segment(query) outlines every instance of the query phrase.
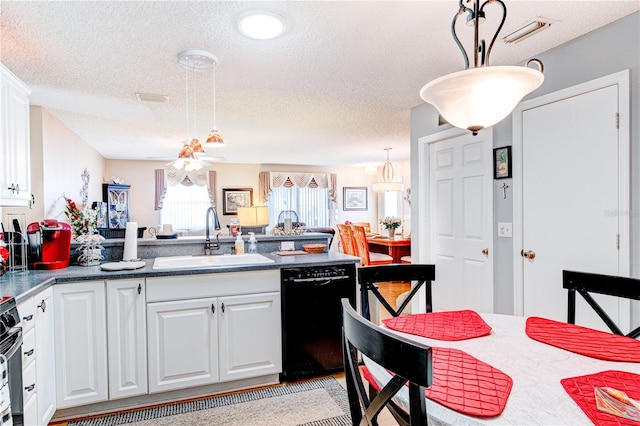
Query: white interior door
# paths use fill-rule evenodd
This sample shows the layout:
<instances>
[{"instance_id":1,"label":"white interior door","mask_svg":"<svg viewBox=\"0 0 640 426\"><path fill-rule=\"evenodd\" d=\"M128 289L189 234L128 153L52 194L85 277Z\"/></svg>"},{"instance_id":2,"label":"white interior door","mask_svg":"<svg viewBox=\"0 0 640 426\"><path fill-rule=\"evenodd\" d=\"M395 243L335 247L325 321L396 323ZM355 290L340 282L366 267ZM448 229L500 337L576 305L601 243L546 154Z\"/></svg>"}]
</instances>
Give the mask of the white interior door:
<instances>
[{"instance_id":1,"label":"white interior door","mask_svg":"<svg viewBox=\"0 0 640 426\"><path fill-rule=\"evenodd\" d=\"M473 309L479 312L493 312L493 267L491 257L492 239L492 133L489 129L475 136L468 132L432 143L429 148L430 220L431 261L436 264L436 278L433 288L433 310Z\"/></svg>"},{"instance_id":2,"label":"white interior door","mask_svg":"<svg viewBox=\"0 0 640 426\"><path fill-rule=\"evenodd\" d=\"M517 258L516 263L521 262L523 315L528 316L540 316L561 321L567 321L567 290L562 288L562 270L571 270L628 276L628 261L624 260L626 248L620 249L620 240L628 239L625 223L625 190L628 186L628 173L621 164L628 155L620 142L618 124L619 87L616 83L601 87L589 87L583 92L523 109L521 117L522 123L521 167L522 173L522 241L521 248L526 256ZM624 329L628 326L629 314L628 305L608 296L595 297L616 322ZM606 326L581 297L577 297L576 323L605 330Z\"/></svg>"}]
</instances>

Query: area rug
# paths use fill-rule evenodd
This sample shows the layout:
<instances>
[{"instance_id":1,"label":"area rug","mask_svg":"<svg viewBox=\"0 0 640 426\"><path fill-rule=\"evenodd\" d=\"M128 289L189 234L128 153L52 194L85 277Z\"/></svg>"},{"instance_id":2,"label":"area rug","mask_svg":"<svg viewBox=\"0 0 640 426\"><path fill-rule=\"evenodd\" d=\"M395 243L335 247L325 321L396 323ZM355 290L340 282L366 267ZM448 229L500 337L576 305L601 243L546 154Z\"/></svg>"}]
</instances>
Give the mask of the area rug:
<instances>
[{"instance_id":1,"label":"area rug","mask_svg":"<svg viewBox=\"0 0 640 426\"><path fill-rule=\"evenodd\" d=\"M212 397L109 415L67 422L69 426L102 426L119 425L142 426L207 425L236 426L347 426L351 425L346 390L332 377L310 380Z\"/></svg>"}]
</instances>

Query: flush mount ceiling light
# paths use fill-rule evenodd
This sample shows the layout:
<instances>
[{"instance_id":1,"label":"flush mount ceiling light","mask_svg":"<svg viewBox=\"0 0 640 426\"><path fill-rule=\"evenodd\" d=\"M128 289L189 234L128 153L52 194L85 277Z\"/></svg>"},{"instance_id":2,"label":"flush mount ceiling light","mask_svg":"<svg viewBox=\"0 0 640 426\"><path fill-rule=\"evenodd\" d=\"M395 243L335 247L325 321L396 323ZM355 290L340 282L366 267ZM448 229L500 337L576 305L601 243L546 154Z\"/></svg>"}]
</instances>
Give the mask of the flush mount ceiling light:
<instances>
[{"instance_id":1,"label":"flush mount ceiling light","mask_svg":"<svg viewBox=\"0 0 640 426\"><path fill-rule=\"evenodd\" d=\"M393 148L384 148L387 153L387 160L384 165L382 169L382 182L373 183L372 187L375 192L404 191L404 185L402 182L398 182L394 181L394 168L392 164L389 160L389 151Z\"/></svg>"},{"instance_id":2,"label":"flush mount ceiling light","mask_svg":"<svg viewBox=\"0 0 640 426\"><path fill-rule=\"evenodd\" d=\"M469 130L475 135L482 129L493 125L508 116L522 98L540 86L544 80L542 63L536 59L529 60L526 67L518 66L489 66L489 59L492 48L505 21L507 10L505 4L500 0L486 0L480 6L480 0L459 0L459 9L453 19L451 26L452 35L464 58L465 70L446 75L430 82L421 89L420 95L423 100L434 105L445 119L454 126ZM488 47L484 39L480 40L479 30L480 24L486 18L484 9L487 4L500 5L502 9L502 19ZM467 24L474 27L474 61L473 68L469 68L469 57L458 37L455 28L458 17L463 14L467 14ZM528 68L529 63L537 64L538 69ZM473 2L473 9L464 5Z\"/></svg>"},{"instance_id":3,"label":"flush mount ceiling light","mask_svg":"<svg viewBox=\"0 0 640 426\"><path fill-rule=\"evenodd\" d=\"M241 33L250 38L261 40L266 40L273 39L281 35L285 29L285 22L283 17L273 12L261 11L251 11L241 15L238 20L238 28Z\"/></svg>"}]
</instances>

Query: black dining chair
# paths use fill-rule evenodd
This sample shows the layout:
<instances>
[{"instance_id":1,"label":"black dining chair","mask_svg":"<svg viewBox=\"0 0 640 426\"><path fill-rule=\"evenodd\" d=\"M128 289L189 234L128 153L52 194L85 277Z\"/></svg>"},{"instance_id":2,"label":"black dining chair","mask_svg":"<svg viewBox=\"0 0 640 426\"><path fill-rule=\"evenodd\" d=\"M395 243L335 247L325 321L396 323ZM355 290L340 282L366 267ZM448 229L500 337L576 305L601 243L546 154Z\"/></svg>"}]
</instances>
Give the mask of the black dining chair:
<instances>
[{"instance_id":1,"label":"black dining chair","mask_svg":"<svg viewBox=\"0 0 640 426\"><path fill-rule=\"evenodd\" d=\"M344 345L343 343L345 374L352 425L377 425L377 418L382 409L387 407L398 423L402 425L427 425L427 418L425 388L432 385L432 351L430 347L414 342L375 325L356 313L349 303L348 299L344 298L342 304ZM394 377L378 392L371 385L367 395L359 366L359 354L367 357L392 373ZM409 413L401 409L392 399L407 383L409 388Z\"/></svg>"},{"instance_id":2,"label":"black dining chair","mask_svg":"<svg viewBox=\"0 0 640 426\"><path fill-rule=\"evenodd\" d=\"M575 324L575 314L576 292L578 292L612 331L614 333L620 335L625 335L610 317L591 295L590 293L602 294L636 300L640 300L640 279L616 276L564 270L563 273L563 288L568 289L568 323ZM626 334L627 337L636 338L640 337L640 327L639 327Z\"/></svg>"},{"instance_id":3,"label":"black dining chair","mask_svg":"<svg viewBox=\"0 0 640 426\"><path fill-rule=\"evenodd\" d=\"M371 266L358 269L358 278L361 288L361 311L364 318L371 321L369 298L369 292L374 295L386 310L394 317L399 316L409 304L414 296L420 289L423 285L425 288L426 312L432 312L432 281L435 280L435 265L429 264L393 264L389 265ZM389 282L390 281L417 281L407 296L397 309L393 308L380 292L375 283Z\"/></svg>"}]
</instances>

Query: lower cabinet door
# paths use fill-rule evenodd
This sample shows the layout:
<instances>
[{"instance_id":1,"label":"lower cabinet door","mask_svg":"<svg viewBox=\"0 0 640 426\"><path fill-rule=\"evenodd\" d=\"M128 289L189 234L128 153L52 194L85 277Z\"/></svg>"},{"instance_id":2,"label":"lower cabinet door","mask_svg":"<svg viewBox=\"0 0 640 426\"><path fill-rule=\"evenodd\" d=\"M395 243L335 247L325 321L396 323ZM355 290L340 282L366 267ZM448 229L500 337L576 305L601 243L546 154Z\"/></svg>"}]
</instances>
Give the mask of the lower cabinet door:
<instances>
[{"instance_id":1,"label":"lower cabinet door","mask_svg":"<svg viewBox=\"0 0 640 426\"><path fill-rule=\"evenodd\" d=\"M88 281L79 283L58 284L54 285L55 350L56 397L58 409L108 400L107 379L107 357L105 285L103 281Z\"/></svg>"},{"instance_id":2,"label":"lower cabinet door","mask_svg":"<svg viewBox=\"0 0 640 426\"><path fill-rule=\"evenodd\" d=\"M149 392L153 393L214 383L219 382L218 369L218 317L217 298L203 298L190 300L151 303L147 303L148 363Z\"/></svg>"},{"instance_id":3,"label":"lower cabinet door","mask_svg":"<svg viewBox=\"0 0 640 426\"><path fill-rule=\"evenodd\" d=\"M54 318L53 287L47 289L35 296L35 330L36 376L39 425L48 425L57 408L56 399L55 349L54 334ZM25 421L25 426L30 424Z\"/></svg>"},{"instance_id":4,"label":"lower cabinet door","mask_svg":"<svg viewBox=\"0 0 640 426\"><path fill-rule=\"evenodd\" d=\"M228 381L282 372L280 292L268 293L234 296L220 297L218 301L220 316L220 337L219 341L220 367L220 381Z\"/></svg>"},{"instance_id":5,"label":"lower cabinet door","mask_svg":"<svg viewBox=\"0 0 640 426\"><path fill-rule=\"evenodd\" d=\"M29 400L24 401L23 410L23 424L27 426L45 425L49 423L41 423L38 415L37 402L37 395L34 394Z\"/></svg>"},{"instance_id":6,"label":"lower cabinet door","mask_svg":"<svg viewBox=\"0 0 640 426\"><path fill-rule=\"evenodd\" d=\"M109 399L114 399L139 395L147 394L147 354L145 286L144 277L135 279L113 280L107 281L107 300L109 367Z\"/></svg>"}]
</instances>

